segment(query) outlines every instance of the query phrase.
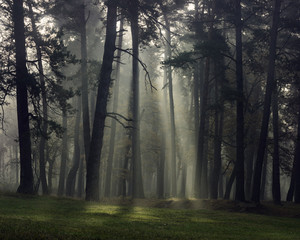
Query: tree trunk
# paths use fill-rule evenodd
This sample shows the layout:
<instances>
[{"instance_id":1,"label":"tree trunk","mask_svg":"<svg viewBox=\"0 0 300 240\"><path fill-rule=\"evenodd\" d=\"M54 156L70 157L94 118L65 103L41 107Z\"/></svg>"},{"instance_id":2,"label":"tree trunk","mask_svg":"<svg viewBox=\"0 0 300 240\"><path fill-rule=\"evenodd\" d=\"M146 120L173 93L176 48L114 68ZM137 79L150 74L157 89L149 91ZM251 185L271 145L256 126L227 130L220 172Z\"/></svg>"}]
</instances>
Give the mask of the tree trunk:
<instances>
[{"instance_id":1,"label":"tree trunk","mask_svg":"<svg viewBox=\"0 0 300 240\"><path fill-rule=\"evenodd\" d=\"M171 196L176 198L177 194L177 186L176 169L177 171L176 164L176 134L175 119L174 106L173 89L173 85L172 70L170 65L167 65L165 70L166 72L166 76L168 85L169 95L170 119L170 138L171 146L170 150L171 170ZM170 25L169 20L165 12L163 14L164 16L166 32L166 38L165 59L166 61L170 59L172 57L171 50L171 42Z\"/></svg>"},{"instance_id":2,"label":"tree trunk","mask_svg":"<svg viewBox=\"0 0 300 240\"><path fill-rule=\"evenodd\" d=\"M100 196L99 195L99 177L100 159L102 148L103 142L104 128L107 110L107 104L109 93L109 89L111 82L111 78L112 66L114 57L116 34L117 0L108 0L107 3L108 10L107 15L107 19L106 34L103 61L100 74L95 111L95 115L94 119L92 136L87 164L86 185L86 200L91 201L98 201Z\"/></svg>"},{"instance_id":3,"label":"tree trunk","mask_svg":"<svg viewBox=\"0 0 300 240\"><path fill-rule=\"evenodd\" d=\"M30 0L28 3L29 7L29 16L31 20L33 34L33 38L35 43L37 55L38 63L39 76L41 89L42 101L42 107L43 119L41 128L42 130L39 149L39 160L40 178L42 185L42 189L43 195L47 195L49 194L46 177L45 162L46 164L45 157L45 148L47 139L48 125L48 116L47 95L46 90L44 73L42 59L42 54L41 50L40 41L37 30L31 3L30 4Z\"/></svg>"},{"instance_id":4,"label":"tree trunk","mask_svg":"<svg viewBox=\"0 0 300 240\"><path fill-rule=\"evenodd\" d=\"M272 194L274 203L279 204L281 203L280 181L280 177L279 146L279 140L278 111L278 93L277 86L275 85L273 93L272 105L273 115L273 134L274 140L273 152L272 173Z\"/></svg>"},{"instance_id":5,"label":"tree trunk","mask_svg":"<svg viewBox=\"0 0 300 240\"><path fill-rule=\"evenodd\" d=\"M67 124L67 114L66 110L63 110L63 121L62 126L64 130L62 142L62 150L61 159L60 172L59 179L58 192L58 196L62 196L65 192L65 186L66 170L68 154L68 143Z\"/></svg>"},{"instance_id":6,"label":"tree trunk","mask_svg":"<svg viewBox=\"0 0 300 240\"><path fill-rule=\"evenodd\" d=\"M67 177L66 184L66 195L69 196L73 197L75 193L75 187L77 171L78 171L80 163L81 152L80 151L80 142L79 140L80 136L79 129L80 131L81 109L81 102L80 104L81 99L79 95L77 98L77 110L75 123L74 134L74 146L73 161L73 165L71 168Z\"/></svg>"},{"instance_id":7,"label":"tree trunk","mask_svg":"<svg viewBox=\"0 0 300 240\"><path fill-rule=\"evenodd\" d=\"M233 170L230 176L229 180L226 185L225 196L224 194L224 199L228 200L230 197L230 195L233 183L234 183L234 179L236 178L236 166L234 166Z\"/></svg>"},{"instance_id":8,"label":"tree trunk","mask_svg":"<svg viewBox=\"0 0 300 240\"><path fill-rule=\"evenodd\" d=\"M274 0L275 4L274 8L271 32L270 46L269 51L269 57L268 70L266 90L264 103L264 107L263 116L259 141L257 159L255 165L255 169L254 174L252 196L252 201L259 203L260 201L260 197L261 177L263 161L266 147L266 141L268 133L268 129L270 113L271 100L274 87L276 81L274 77L275 71L276 48L277 36L278 25L280 12L281 0Z\"/></svg>"},{"instance_id":9,"label":"tree trunk","mask_svg":"<svg viewBox=\"0 0 300 240\"><path fill-rule=\"evenodd\" d=\"M144 194L142 174L141 158L140 145L140 132L139 99L139 70L138 66L139 50L139 36L138 29L139 31L138 20L138 1L130 1L131 13L131 23L132 45L133 52L132 67L132 77L133 105L133 119L132 142L132 188L133 192L132 193L133 198L144 198Z\"/></svg>"},{"instance_id":10,"label":"tree trunk","mask_svg":"<svg viewBox=\"0 0 300 240\"><path fill-rule=\"evenodd\" d=\"M16 51L16 77L17 99L17 108L18 130L19 137L20 157L20 172L21 170L20 179L20 184L17 191L18 193L29 194L34 194L33 183L33 173L31 159L31 144L29 122L28 105L27 88L27 84L26 80L28 77L28 72L26 66L26 57L25 40L24 17L23 0L13 0L13 9L12 13L14 28L14 36Z\"/></svg>"},{"instance_id":11,"label":"tree trunk","mask_svg":"<svg viewBox=\"0 0 300 240\"><path fill-rule=\"evenodd\" d=\"M111 195L111 181L112 169L114 157L115 142L116 128L116 121L112 118L111 125L111 131L110 136L109 151L107 163L106 175L105 184L105 197L110 197ZM123 17L121 14L120 23L119 33L118 44L118 48L120 48L117 52L117 57L116 55L117 60L116 67L116 74L114 90L113 107L113 112L117 114L118 108L119 86L120 75L121 55L121 51L123 40Z\"/></svg>"},{"instance_id":12,"label":"tree trunk","mask_svg":"<svg viewBox=\"0 0 300 240\"><path fill-rule=\"evenodd\" d=\"M242 50L242 33L241 35L242 30L241 7L241 0L235 0L236 7L236 11L235 15L236 19L235 21L236 37L236 77L237 91L238 95L236 109L236 126L237 130L236 139L236 143L237 147L236 152L236 190L235 201L245 201L244 186L244 109L243 104L244 100L243 85L243 73Z\"/></svg>"},{"instance_id":13,"label":"tree trunk","mask_svg":"<svg viewBox=\"0 0 300 240\"><path fill-rule=\"evenodd\" d=\"M197 143L198 143L196 163L195 182L194 189L196 198L207 197L206 191L207 187L207 180L205 176L203 176L203 172L207 175L207 159L205 159L205 154L204 150L205 146L205 135L207 127L207 106L209 90L208 88L209 84L210 68L210 64L211 58L210 55L206 56L203 82L200 87L200 116L198 132L198 139ZM212 5L212 12L211 10L211 6L208 6L210 13L210 24L208 32L208 41L210 41L212 37L211 35L213 30L214 6L215 2L213 0Z\"/></svg>"},{"instance_id":14,"label":"tree trunk","mask_svg":"<svg viewBox=\"0 0 300 240\"><path fill-rule=\"evenodd\" d=\"M87 53L86 20L87 22L85 15L85 5L84 0L82 0L82 3L79 8L80 8L80 25L81 47L81 79L82 87L81 85L82 100L83 132L84 139L85 159L88 159L90 147L90 122L89 111L88 90L88 84L87 63Z\"/></svg>"}]
</instances>

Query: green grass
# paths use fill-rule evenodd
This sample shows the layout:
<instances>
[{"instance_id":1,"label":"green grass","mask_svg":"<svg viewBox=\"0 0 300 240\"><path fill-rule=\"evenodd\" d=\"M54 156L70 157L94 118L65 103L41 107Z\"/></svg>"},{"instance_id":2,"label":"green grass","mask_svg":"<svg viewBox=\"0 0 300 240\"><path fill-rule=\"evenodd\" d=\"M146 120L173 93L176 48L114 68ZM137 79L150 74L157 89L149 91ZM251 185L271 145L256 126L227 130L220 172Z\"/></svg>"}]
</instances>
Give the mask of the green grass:
<instances>
[{"instance_id":1,"label":"green grass","mask_svg":"<svg viewBox=\"0 0 300 240\"><path fill-rule=\"evenodd\" d=\"M248 240L260 239L276 239L281 240L288 239L295 240L300 239L300 218L280 217L215 210L204 210L156 208L132 206L121 206L86 202L61 198L32 196L34 197L27 197L15 195L0 195L0 239L143 239L211 239L215 240L238 239Z\"/></svg>"}]
</instances>

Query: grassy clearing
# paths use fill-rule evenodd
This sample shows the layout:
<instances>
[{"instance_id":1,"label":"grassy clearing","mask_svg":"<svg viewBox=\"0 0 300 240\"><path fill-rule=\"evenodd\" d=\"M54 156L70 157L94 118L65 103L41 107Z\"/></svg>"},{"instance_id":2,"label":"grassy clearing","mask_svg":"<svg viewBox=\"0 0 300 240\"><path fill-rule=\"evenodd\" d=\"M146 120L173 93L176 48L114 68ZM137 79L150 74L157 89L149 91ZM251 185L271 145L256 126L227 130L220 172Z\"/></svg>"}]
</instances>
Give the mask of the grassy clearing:
<instances>
[{"instance_id":1,"label":"grassy clearing","mask_svg":"<svg viewBox=\"0 0 300 240\"><path fill-rule=\"evenodd\" d=\"M142 206L134 206L130 204L120 205L99 204L61 198L35 196L31 197L0 195L0 239L211 239L215 240L238 239L248 240L260 239L282 239L300 240L300 217L282 217L224 211L220 210L156 208Z\"/></svg>"}]
</instances>

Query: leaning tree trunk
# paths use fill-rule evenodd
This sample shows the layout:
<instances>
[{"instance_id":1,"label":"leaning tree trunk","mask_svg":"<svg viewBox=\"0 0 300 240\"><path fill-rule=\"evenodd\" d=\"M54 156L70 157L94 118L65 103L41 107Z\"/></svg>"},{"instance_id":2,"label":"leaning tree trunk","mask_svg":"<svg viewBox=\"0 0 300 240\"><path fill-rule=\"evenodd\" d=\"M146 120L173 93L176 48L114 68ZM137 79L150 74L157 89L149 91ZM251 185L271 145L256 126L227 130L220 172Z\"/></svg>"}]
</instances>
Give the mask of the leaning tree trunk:
<instances>
[{"instance_id":1,"label":"leaning tree trunk","mask_svg":"<svg viewBox=\"0 0 300 240\"><path fill-rule=\"evenodd\" d=\"M132 65L132 82L133 100L132 104L133 114L132 144L132 198L144 198L144 194L142 174L141 158L140 145L140 127L139 104L139 70L138 66L139 50L139 35L138 30L139 32L138 19L138 1L130 1L131 13L131 23L132 45L133 52Z\"/></svg>"},{"instance_id":2,"label":"leaning tree trunk","mask_svg":"<svg viewBox=\"0 0 300 240\"><path fill-rule=\"evenodd\" d=\"M107 103L109 94L109 90L111 82L111 78L112 66L114 57L116 34L117 6L117 0L108 0L107 3L108 10L107 15L107 19L106 34L104 50L103 61L101 69L96 102L95 112L92 135L89 154L87 163L86 186L86 200L91 201L98 201L100 196L99 195L99 173L101 152L102 150L105 121L107 112Z\"/></svg>"},{"instance_id":3,"label":"leaning tree trunk","mask_svg":"<svg viewBox=\"0 0 300 240\"><path fill-rule=\"evenodd\" d=\"M64 130L62 142L62 147L61 160L60 171L59 180L58 191L57 195L60 196L61 196L64 194L65 190L65 186L66 170L68 154L68 143L67 124L67 114L66 110L63 110L63 119L62 126Z\"/></svg>"},{"instance_id":4,"label":"leaning tree trunk","mask_svg":"<svg viewBox=\"0 0 300 240\"><path fill-rule=\"evenodd\" d=\"M236 80L238 97L236 103L236 127L237 131L236 136L236 146L237 144L236 151L236 190L235 201L245 201L244 184L244 110L243 103L244 105L243 80L243 73L242 50L242 30L241 7L241 0L236 0L235 2L236 6L236 10L235 14L236 18L235 22L236 36Z\"/></svg>"},{"instance_id":5,"label":"leaning tree trunk","mask_svg":"<svg viewBox=\"0 0 300 240\"><path fill-rule=\"evenodd\" d=\"M110 197L111 193L111 180L112 170L114 155L115 144L116 126L116 121L112 118L111 125L111 131L110 136L109 151L107 163L106 175L105 184L105 194L104 192L105 197ZM119 31L118 46L119 50L118 48L116 59L117 57L116 70L116 75L114 91L113 96L114 94L113 103L113 112L117 114L118 108L119 86L121 58L121 51L123 39L123 17L121 14Z\"/></svg>"},{"instance_id":6,"label":"leaning tree trunk","mask_svg":"<svg viewBox=\"0 0 300 240\"><path fill-rule=\"evenodd\" d=\"M273 134L274 140L273 153L272 174L272 194L274 203L279 204L281 203L280 181L280 177L279 146L279 128L278 123L279 125L278 112L278 92L277 87L275 84L273 95L272 103L273 121Z\"/></svg>"},{"instance_id":7,"label":"leaning tree trunk","mask_svg":"<svg viewBox=\"0 0 300 240\"><path fill-rule=\"evenodd\" d=\"M33 38L35 43L38 62L39 77L40 81L42 100L42 106L43 120L41 128L42 131L41 136L39 150L39 161L40 177L42 185L42 189L43 195L48 195L49 193L48 187L47 185L45 165L46 165L45 156L45 148L47 139L48 123L48 116L47 95L46 90L44 73L42 59L42 53L37 29L32 8L32 4L28 1L29 9L29 16L31 21L33 34Z\"/></svg>"},{"instance_id":8,"label":"leaning tree trunk","mask_svg":"<svg viewBox=\"0 0 300 240\"><path fill-rule=\"evenodd\" d=\"M16 74L17 108L18 130L19 137L20 155L20 165L21 169L20 182L17 192L25 194L34 194L33 183L33 174L31 158L31 144L29 122L28 105L27 88L27 84L26 80L28 77L28 72L26 66L26 59L25 38L24 19L24 15L23 0L13 0L13 7L12 16L14 27L14 36L16 51Z\"/></svg>"},{"instance_id":9,"label":"leaning tree trunk","mask_svg":"<svg viewBox=\"0 0 300 240\"><path fill-rule=\"evenodd\" d=\"M259 141L257 157L255 165L252 193L252 201L259 203L260 201L260 196L261 180L263 160L264 158L266 146L266 141L268 133L268 129L270 113L270 110L272 94L276 81L274 77L275 71L276 47L278 26L280 13L281 0L274 0L275 3L273 15L273 24L271 30L271 35L269 53L268 74L267 78L266 91L265 95L263 116Z\"/></svg>"}]
</instances>

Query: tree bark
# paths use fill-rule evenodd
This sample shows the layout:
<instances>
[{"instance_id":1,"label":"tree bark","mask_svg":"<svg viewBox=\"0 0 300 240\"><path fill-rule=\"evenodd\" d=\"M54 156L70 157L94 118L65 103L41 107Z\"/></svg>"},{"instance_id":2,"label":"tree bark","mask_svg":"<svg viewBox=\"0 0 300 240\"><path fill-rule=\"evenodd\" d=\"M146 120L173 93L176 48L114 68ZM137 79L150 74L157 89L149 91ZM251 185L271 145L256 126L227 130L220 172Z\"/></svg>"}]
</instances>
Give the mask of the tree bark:
<instances>
[{"instance_id":1,"label":"tree bark","mask_svg":"<svg viewBox=\"0 0 300 240\"><path fill-rule=\"evenodd\" d=\"M98 201L100 196L99 195L99 177L100 159L102 148L103 142L104 128L107 111L107 104L109 93L109 89L111 82L111 75L115 49L116 31L117 7L117 0L108 0L106 4L108 8L107 17L106 35L102 67L101 68L99 83L98 88L94 121L93 126L92 136L87 164L86 185L86 200L91 201Z\"/></svg>"},{"instance_id":2,"label":"tree bark","mask_svg":"<svg viewBox=\"0 0 300 240\"><path fill-rule=\"evenodd\" d=\"M21 170L20 179L20 184L17 190L18 193L29 194L34 194L33 183L33 173L31 159L31 143L30 134L29 119L28 108L27 85L26 80L29 76L26 66L26 59L25 38L24 19L24 15L23 0L13 0L13 8L12 15L14 27L14 35L16 51L16 77L17 99L17 108L18 130L19 137L20 157L20 172Z\"/></svg>"},{"instance_id":3,"label":"tree bark","mask_svg":"<svg viewBox=\"0 0 300 240\"><path fill-rule=\"evenodd\" d=\"M255 167L252 194L252 201L259 203L260 201L260 197L261 177L263 161L266 147L266 141L268 133L268 129L270 113L271 100L274 87L276 81L274 77L275 71L276 48L277 38L277 33L279 21L280 12L281 0L274 0L274 8L272 24L271 33L270 45L269 52L269 57L268 70L266 90L264 102L264 106L262 123L258 148L258 152Z\"/></svg>"}]
</instances>

